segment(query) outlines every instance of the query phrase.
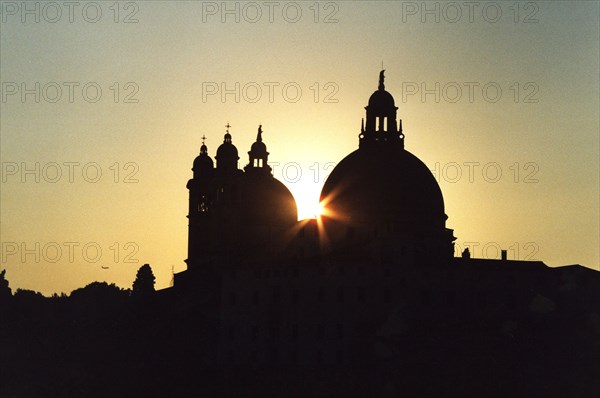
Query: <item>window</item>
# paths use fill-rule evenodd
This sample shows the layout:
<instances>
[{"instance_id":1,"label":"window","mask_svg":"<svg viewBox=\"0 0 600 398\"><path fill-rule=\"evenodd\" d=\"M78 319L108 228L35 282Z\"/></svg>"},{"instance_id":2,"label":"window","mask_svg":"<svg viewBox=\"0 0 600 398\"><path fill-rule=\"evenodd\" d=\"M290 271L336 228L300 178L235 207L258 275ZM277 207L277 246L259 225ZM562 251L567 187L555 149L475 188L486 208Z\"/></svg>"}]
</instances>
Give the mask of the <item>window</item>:
<instances>
[{"instance_id":1,"label":"window","mask_svg":"<svg viewBox=\"0 0 600 398\"><path fill-rule=\"evenodd\" d=\"M343 354L341 350L337 350L336 353L336 361L338 365L344 364L343 363Z\"/></svg>"},{"instance_id":2,"label":"window","mask_svg":"<svg viewBox=\"0 0 600 398\"><path fill-rule=\"evenodd\" d=\"M317 327L317 339L320 340L324 339L325 332L325 328L323 324L318 324Z\"/></svg>"},{"instance_id":3,"label":"window","mask_svg":"<svg viewBox=\"0 0 600 398\"><path fill-rule=\"evenodd\" d=\"M274 303L278 303L280 300L280 295L281 297L280 290L280 286L273 286L272 296L273 302Z\"/></svg>"},{"instance_id":4,"label":"window","mask_svg":"<svg viewBox=\"0 0 600 398\"><path fill-rule=\"evenodd\" d=\"M385 288L383 291L383 302L387 304L391 303L392 299L391 292L389 288Z\"/></svg>"},{"instance_id":5,"label":"window","mask_svg":"<svg viewBox=\"0 0 600 398\"><path fill-rule=\"evenodd\" d=\"M336 327L336 333L338 340L342 340L344 336L344 329L342 324L337 324Z\"/></svg>"},{"instance_id":6,"label":"window","mask_svg":"<svg viewBox=\"0 0 600 398\"><path fill-rule=\"evenodd\" d=\"M272 324L270 328L270 332L271 338L275 340L279 339L281 334L280 331L280 327L279 323L274 323L276 324Z\"/></svg>"},{"instance_id":7,"label":"window","mask_svg":"<svg viewBox=\"0 0 600 398\"><path fill-rule=\"evenodd\" d=\"M296 365L298 362L298 354L296 350L291 350L290 353L290 363L294 365Z\"/></svg>"},{"instance_id":8,"label":"window","mask_svg":"<svg viewBox=\"0 0 600 398\"><path fill-rule=\"evenodd\" d=\"M360 302L365 302L366 300L366 293L365 288L361 287L360 287L358 288L357 289L357 301Z\"/></svg>"},{"instance_id":9,"label":"window","mask_svg":"<svg viewBox=\"0 0 600 398\"><path fill-rule=\"evenodd\" d=\"M425 305L429 305L431 302L431 295L428 289L422 289L421 292L421 304Z\"/></svg>"},{"instance_id":10,"label":"window","mask_svg":"<svg viewBox=\"0 0 600 398\"><path fill-rule=\"evenodd\" d=\"M204 213L208 212L209 208L209 204L208 199L205 195L202 195L198 204L198 211L202 213Z\"/></svg>"},{"instance_id":11,"label":"window","mask_svg":"<svg viewBox=\"0 0 600 398\"><path fill-rule=\"evenodd\" d=\"M447 305L451 308L453 308L455 305L455 292L453 291L446 291L446 295L445 293Z\"/></svg>"},{"instance_id":12,"label":"window","mask_svg":"<svg viewBox=\"0 0 600 398\"><path fill-rule=\"evenodd\" d=\"M323 303L325 300L325 292L323 288L321 287L319 287L317 293L317 300L319 303Z\"/></svg>"},{"instance_id":13,"label":"window","mask_svg":"<svg viewBox=\"0 0 600 398\"><path fill-rule=\"evenodd\" d=\"M344 302L344 291L343 287L339 287L337 291L337 301L341 303L342 302Z\"/></svg>"}]
</instances>

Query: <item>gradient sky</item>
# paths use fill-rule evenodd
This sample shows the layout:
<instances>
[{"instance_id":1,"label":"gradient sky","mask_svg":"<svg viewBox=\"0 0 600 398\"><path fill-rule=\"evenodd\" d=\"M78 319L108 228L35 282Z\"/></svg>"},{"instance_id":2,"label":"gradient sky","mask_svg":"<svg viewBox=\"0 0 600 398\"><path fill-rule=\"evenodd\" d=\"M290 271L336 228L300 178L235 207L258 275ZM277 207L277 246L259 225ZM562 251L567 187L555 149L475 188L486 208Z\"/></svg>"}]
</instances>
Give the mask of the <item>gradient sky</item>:
<instances>
[{"instance_id":1,"label":"gradient sky","mask_svg":"<svg viewBox=\"0 0 600 398\"><path fill-rule=\"evenodd\" d=\"M185 270L188 192L185 187L203 135L213 158L229 121L242 168L248 161L247 153L261 122L274 173L295 195L302 218L311 215L328 170L358 146L358 135L368 98L375 89L382 62L386 72L386 89L394 95L404 127L406 149L421 158L437 176L444 196L449 228L454 229L459 250L471 244L474 257L498 258L497 248L507 249L509 258L542 260L550 266L580 264L599 270L599 106L599 2L474 2L470 7L461 2L228 2L224 13L222 2L78 2L71 10L62 3L2 2L0 11L1 127L1 263L13 288L35 289L45 294L69 292L98 279L130 288L140 265L150 263L157 278L157 289L169 286L173 272Z\"/></svg>"}]
</instances>

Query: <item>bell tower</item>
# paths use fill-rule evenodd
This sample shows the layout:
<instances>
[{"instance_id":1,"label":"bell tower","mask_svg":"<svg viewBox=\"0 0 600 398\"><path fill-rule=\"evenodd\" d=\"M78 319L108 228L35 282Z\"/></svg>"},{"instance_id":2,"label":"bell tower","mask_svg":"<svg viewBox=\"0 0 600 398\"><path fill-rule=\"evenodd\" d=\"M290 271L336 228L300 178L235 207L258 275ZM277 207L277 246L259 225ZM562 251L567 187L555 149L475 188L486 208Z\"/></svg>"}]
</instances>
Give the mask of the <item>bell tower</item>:
<instances>
[{"instance_id":1,"label":"bell tower","mask_svg":"<svg viewBox=\"0 0 600 398\"><path fill-rule=\"evenodd\" d=\"M208 156L208 149L205 143L206 137L203 136L199 156L193 161L193 178L188 181L187 186L189 193L188 224L188 257L186 261L189 267L198 262L206 248L205 246L209 239L210 227L210 216L213 211L214 203L214 172L215 172L213 160Z\"/></svg>"}]
</instances>

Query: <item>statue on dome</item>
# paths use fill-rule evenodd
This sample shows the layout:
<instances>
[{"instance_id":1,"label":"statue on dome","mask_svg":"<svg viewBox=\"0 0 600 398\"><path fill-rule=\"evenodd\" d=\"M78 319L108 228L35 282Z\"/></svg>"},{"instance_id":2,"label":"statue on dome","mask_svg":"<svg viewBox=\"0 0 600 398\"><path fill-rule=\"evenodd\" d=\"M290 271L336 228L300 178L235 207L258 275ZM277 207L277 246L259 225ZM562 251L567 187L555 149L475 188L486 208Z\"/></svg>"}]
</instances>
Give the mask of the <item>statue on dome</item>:
<instances>
[{"instance_id":1,"label":"statue on dome","mask_svg":"<svg viewBox=\"0 0 600 398\"><path fill-rule=\"evenodd\" d=\"M381 90L384 90L384 80L385 76L384 75L385 69L384 69L380 71L379 78L379 84L378 88Z\"/></svg>"}]
</instances>

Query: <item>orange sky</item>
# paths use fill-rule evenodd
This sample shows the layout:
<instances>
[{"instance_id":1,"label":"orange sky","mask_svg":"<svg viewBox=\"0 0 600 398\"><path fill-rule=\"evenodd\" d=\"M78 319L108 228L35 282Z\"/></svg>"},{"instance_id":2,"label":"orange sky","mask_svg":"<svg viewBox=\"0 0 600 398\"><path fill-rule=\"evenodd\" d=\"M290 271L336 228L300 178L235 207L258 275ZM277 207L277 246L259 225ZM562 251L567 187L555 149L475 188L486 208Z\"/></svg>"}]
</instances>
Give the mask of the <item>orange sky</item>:
<instances>
[{"instance_id":1,"label":"orange sky","mask_svg":"<svg viewBox=\"0 0 600 398\"><path fill-rule=\"evenodd\" d=\"M509 258L542 260L553 266L577 263L599 270L599 31L597 2L543 2L477 3L472 9L433 2L279 2L271 9L263 3L229 2L225 11L221 2L138 2L82 4L71 11L59 3L61 10L28 1L30 12L24 12L20 3L3 2L0 18L1 115L1 268L6 268L11 287L39 290L45 294L70 291L99 279L129 287L142 263L151 263L160 289L169 285L172 273L184 269L187 240L187 182L204 133L211 157L222 140L227 121L244 166L258 126L262 124L274 174L294 193L302 216L310 216L330 167L357 147L361 119L369 96L375 90L382 61L386 70L386 89L394 95L404 126L406 149L421 158L437 176L444 195L449 228L454 228L459 249L471 244L474 257L496 257L498 248L508 249Z\"/></svg>"}]
</instances>

